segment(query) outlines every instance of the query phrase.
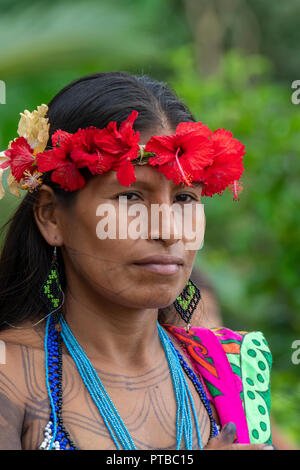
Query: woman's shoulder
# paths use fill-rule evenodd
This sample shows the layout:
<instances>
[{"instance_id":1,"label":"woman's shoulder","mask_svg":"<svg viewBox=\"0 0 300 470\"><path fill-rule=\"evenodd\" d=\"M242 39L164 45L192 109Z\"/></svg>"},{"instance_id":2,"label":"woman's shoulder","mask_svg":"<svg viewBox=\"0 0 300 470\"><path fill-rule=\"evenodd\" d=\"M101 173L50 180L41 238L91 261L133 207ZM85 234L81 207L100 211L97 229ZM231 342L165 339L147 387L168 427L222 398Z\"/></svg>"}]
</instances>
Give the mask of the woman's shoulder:
<instances>
[{"instance_id":1,"label":"woman's shoulder","mask_svg":"<svg viewBox=\"0 0 300 470\"><path fill-rule=\"evenodd\" d=\"M243 342L243 349L250 350L249 355L251 357L256 357L253 352L258 348L265 350L270 351L267 341L262 331L247 331L233 330L224 326L220 326L211 328L207 328L202 326L192 326L188 332L183 327L169 324L162 325L175 336L185 338L189 338L192 340L201 342L210 340L217 341L221 344L225 351L235 353L240 350L240 347Z\"/></svg>"},{"instance_id":2,"label":"woman's shoulder","mask_svg":"<svg viewBox=\"0 0 300 470\"><path fill-rule=\"evenodd\" d=\"M44 345L44 328L40 326L38 327L32 327L32 323L30 321L26 321L14 326L8 326L4 329L0 331L0 341L5 344L10 345L23 346L38 349L43 349Z\"/></svg>"},{"instance_id":3,"label":"woman's shoulder","mask_svg":"<svg viewBox=\"0 0 300 470\"><path fill-rule=\"evenodd\" d=\"M220 327L210 329L222 347L233 369L237 366L241 367L251 375L255 374L256 382L262 379L263 375L269 382L269 377L272 364L272 354L263 332L259 331L237 331L224 327Z\"/></svg>"},{"instance_id":4,"label":"woman's shoulder","mask_svg":"<svg viewBox=\"0 0 300 470\"><path fill-rule=\"evenodd\" d=\"M7 327L6 329L0 331L0 385L2 393L6 395L6 399L10 400L15 403L24 404L28 393L28 384L33 380L32 377L33 374L37 375L37 371L42 370L42 364L44 356L42 332L35 329L29 328L31 323L25 322L18 325L18 328Z\"/></svg>"},{"instance_id":5,"label":"woman's shoulder","mask_svg":"<svg viewBox=\"0 0 300 470\"><path fill-rule=\"evenodd\" d=\"M250 391L254 384L256 388L261 390L266 388L270 383L270 374L272 363L272 355L267 341L262 331L235 331L225 327L211 328L210 331L221 346L231 366L234 373L242 378L243 382L243 388ZM201 336L201 332L196 328L195 333ZM251 392L248 396L252 396Z\"/></svg>"},{"instance_id":6,"label":"woman's shoulder","mask_svg":"<svg viewBox=\"0 0 300 470\"><path fill-rule=\"evenodd\" d=\"M272 355L267 341L262 331L236 331L226 327L207 328L200 326L192 326L188 332L183 328L168 324L164 325L168 330L177 340L194 350L198 345L202 348L201 355L214 357L219 361L228 360L232 368L234 373L241 375L241 367L248 372L252 371L251 376L256 372L256 381L262 380L263 375L268 380L272 363Z\"/></svg>"},{"instance_id":7,"label":"woman's shoulder","mask_svg":"<svg viewBox=\"0 0 300 470\"><path fill-rule=\"evenodd\" d=\"M249 351L249 356L256 357L253 352L258 348L262 350L270 351L268 343L262 331L247 331L233 330L229 328L221 326L223 327L210 328L210 330L218 340L223 346L225 350L229 352L230 347L225 345L231 344L234 350L234 344L238 344L243 345L243 349L247 349ZM197 326L195 330L198 330Z\"/></svg>"},{"instance_id":8,"label":"woman's shoulder","mask_svg":"<svg viewBox=\"0 0 300 470\"><path fill-rule=\"evenodd\" d=\"M1 429L6 430L1 433L0 444L0 449L21 449L21 437L26 417L41 398L41 394L43 379L43 340L37 331L30 328L20 329L9 327L4 330L0 331L0 413ZM25 323L18 326L31 326Z\"/></svg>"}]
</instances>

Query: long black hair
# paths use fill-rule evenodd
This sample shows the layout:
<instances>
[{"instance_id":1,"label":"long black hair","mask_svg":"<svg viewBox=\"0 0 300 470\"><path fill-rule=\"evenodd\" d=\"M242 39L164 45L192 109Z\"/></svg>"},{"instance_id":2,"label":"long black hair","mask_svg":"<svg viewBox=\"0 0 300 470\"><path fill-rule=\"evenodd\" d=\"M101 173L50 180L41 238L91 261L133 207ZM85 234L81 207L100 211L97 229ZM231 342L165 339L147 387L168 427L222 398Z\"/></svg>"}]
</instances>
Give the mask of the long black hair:
<instances>
[{"instance_id":1,"label":"long black hair","mask_svg":"<svg viewBox=\"0 0 300 470\"><path fill-rule=\"evenodd\" d=\"M51 136L58 128L74 134L78 129L93 126L104 129L110 121L116 121L118 126L128 117L133 109L139 112L133 128L141 132L167 126L174 128L181 122L196 121L185 104L167 84L153 79L146 75L139 76L123 72L104 72L84 76L65 86L49 103L47 115L50 125L49 140L46 147L51 149ZM27 193L11 218L1 229L1 234L5 235L0 260L0 330L7 328L7 323L15 325L26 320L38 320L46 315L45 308L39 295L39 289L47 274L53 254L53 247L48 244L41 234L34 219L33 208L38 196L38 192ZM43 174L43 182L52 188L59 203L69 207L75 201L78 191L71 192L62 190L58 184L52 182L50 178L51 171ZM67 281L64 273L63 260L59 250L57 250L62 287L65 288ZM82 168L81 172L86 179L92 177L88 170Z\"/></svg>"}]
</instances>

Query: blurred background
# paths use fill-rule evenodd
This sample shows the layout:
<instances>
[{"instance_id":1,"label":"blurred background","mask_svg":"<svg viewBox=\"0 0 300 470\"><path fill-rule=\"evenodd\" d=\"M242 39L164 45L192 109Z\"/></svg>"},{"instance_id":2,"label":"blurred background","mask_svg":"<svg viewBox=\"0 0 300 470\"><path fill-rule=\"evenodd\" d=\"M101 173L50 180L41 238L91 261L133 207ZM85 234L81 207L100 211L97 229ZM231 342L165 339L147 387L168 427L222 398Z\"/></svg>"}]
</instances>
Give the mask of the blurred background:
<instances>
[{"instance_id":1,"label":"blurred background","mask_svg":"<svg viewBox=\"0 0 300 470\"><path fill-rule=\"evenodd\" d=\"M223 324L231 329L264 331L273 355L272 394L272 416L286 436L300 446L300 364L292 363L292 342L300 339L300 135L300 106L292 103L292 82L300 78L300 2L296 0L286 2L263 0L55 0L0 0L0 78L6 85L6 102L0 105L0 151L5 150L10 140L15 138L20 113L25 109L32 110L42 103L47 104L62 87L80 76L101 71L126 71L139 74L148 74L159 80L166 81L186 103L197 118L213 129L224 127L245 144L247 153L244 159L243 191L238 202L233 202L232 193L225 191L223 195L203 198L206 216L206 232L204 246L197 256L197 266L215 289ZM21 200L7 194L0 204L0 220L1 226Z\"/></svg>"}]
</instances>

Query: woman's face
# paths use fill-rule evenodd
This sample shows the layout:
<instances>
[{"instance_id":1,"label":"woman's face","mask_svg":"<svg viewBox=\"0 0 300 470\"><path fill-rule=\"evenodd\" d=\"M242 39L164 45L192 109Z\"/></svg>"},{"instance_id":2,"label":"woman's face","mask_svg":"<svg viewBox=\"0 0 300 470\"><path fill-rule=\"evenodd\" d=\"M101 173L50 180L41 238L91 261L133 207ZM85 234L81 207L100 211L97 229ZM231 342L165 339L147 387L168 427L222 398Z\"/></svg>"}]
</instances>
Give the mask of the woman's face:
<instances>
[{"instance_id":1,"label":"woman's face","mask_svg":"<svg viewBox=\"0 0 300 470\"><path fill-rule=\"evenodd\" d=\"M169 207L176 202L184 211L184 206L192 204L193 214L193 229L196 229L195 206L201 204L202 184L193 187L175 185L173 181L168 179L154 167L144 165L135 167L136 182L129 187L125 187L118 182L115 170L91 178L77 196L76 201L70 210L62 207L58 209L61 245L68 280L75 276L95 294L117 304L132 308L160 308L171 304L182 291L189 278L197 249L186 249L190 241L183 236L179 239L174 237L175 219L169 213L170 233L162 233L162 224L155 228L151 221L152 204L165 204ZM129 215L128 212L133 205L138 203L144 207L147 214L148 227L143 238L134 239L128 235L130 224L140 215ZM108 213L100 210L103 204L108 204L116 216L116 238L99 239L99 222L108 221ZM127 198L127 207L120 220L120 196ZM139 144L145 144L150 135L144 135ZM119 238L119 229L126 233L125 238ZM163 131L155 133L162 136ZM205 221L202 216L202 228ZM146 260L153 256L157 258ZM172 133L168 129L165 133ZM151 238L157 235L157 239Z\"/></svg>"}]
</instances>

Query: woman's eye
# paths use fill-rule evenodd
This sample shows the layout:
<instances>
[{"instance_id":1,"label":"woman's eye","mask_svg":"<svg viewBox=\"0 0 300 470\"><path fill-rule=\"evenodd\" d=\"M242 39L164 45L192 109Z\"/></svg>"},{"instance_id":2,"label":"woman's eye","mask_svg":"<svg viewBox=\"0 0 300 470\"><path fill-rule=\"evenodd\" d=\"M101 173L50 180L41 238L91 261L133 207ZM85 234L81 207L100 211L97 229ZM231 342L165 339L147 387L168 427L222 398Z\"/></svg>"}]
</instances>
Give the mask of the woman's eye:
<instances>
[{"instance_id":1,"label":"woman's eye","mask_svg":"<svg viewBox=\"0 0 300 470\"><path fill-rule=\"evenodd\" d=\"M119 199L122 195L122 197L126 197L127 200L133 200L133 197L131 196L136 196L138 199L139 195L135 193L130 192L132 193L127 192L129 193L123 193L118 195L117 198Z\"/></svg>"},{"instance_id":2,"label":"woman's eye","mask_svg":"<svg viewBox=\"0 0 300 470\"><path fill-rule=\"evenodd\" d=\"M186 194L180 194L175 196L177 197L175 198L179 198L178 201L181 202L191 202L191 200L195 200L195 199L192 195ZM188 199L189 198L191 199Z\"/></svg>"}]
</instances>

